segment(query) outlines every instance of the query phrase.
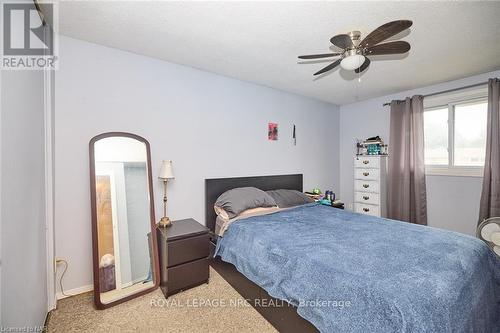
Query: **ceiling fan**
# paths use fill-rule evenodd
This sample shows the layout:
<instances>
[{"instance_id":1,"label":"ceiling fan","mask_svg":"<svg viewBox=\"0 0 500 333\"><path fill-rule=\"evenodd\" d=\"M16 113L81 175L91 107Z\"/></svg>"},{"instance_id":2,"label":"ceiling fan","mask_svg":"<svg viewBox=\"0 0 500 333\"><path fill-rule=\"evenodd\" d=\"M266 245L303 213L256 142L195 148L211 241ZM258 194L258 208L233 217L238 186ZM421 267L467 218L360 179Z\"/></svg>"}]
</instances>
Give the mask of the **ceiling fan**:
<instances>
[{"instance_id":1,"label":"ceiling fan","mask_svg":"<svg viewBox=\"0 0 500 333\"><path fill-rule=\"evenodd\" d=\"M396 41L379 44L383 41L411 27L413 21L407 20L398 20L384 24L373 31L362 40L360 40L361 34L359 31L352 31L346 34L340 34L333 37L329 40L332 44L342 49L342 52L299 56L298 59L314 59L334 57L341 57L317 72L313 75L318 75L324 73L333 69L339 65L346 70L353 70L357 73L364 71L370 64L369 55L378 55L401 54L410 51L410 43L403 41Z\"/></svg>"}]
</instances>

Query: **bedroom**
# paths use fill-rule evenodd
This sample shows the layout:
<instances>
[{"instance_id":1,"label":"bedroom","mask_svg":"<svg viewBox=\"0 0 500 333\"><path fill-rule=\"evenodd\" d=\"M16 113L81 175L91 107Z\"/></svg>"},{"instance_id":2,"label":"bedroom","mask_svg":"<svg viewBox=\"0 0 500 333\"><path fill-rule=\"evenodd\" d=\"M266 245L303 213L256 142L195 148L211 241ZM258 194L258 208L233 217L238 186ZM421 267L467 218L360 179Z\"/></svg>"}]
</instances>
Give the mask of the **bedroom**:
<instances>
[{"instance_id":1,"label":"bedroom","mask_svg":"<svg viewBox=\"0 0 500 333\"><path fill-rule=\"evenodd\" d=\"M18 1L2 3L1 138L1 329L26 327L54 331L286 331L387 331L430 332L439 324L443 331L493 332L498 319L500 296L498 258L492 245L476 235L480 221L500 216L498 81L500 77L500 2L202 2L42 1L16 9L8 23L23 21L8 31L5 6ZM109 188L141 161L146 206L141 206L147 228L159 237L141 237L141 255L152 263L141 271L148 283L143 295L118 298L121 303L99 303L100 282L127 265L118 261L118 251L101 263L102 255L116 250L117 243L132 248L133 244L111 237L104 252L97 230L97 176L111 172L109 158L90 152L114 137L97 137L106 132L141 143L143 148L124 162L120 172L101 184ZM216 201L226 190L253 186L261 190L332 191L342 204L344 210L315 204L283 209L277 201L290 199L306 202L305 196L294 192L277 193L262 216L232 218L223 236L216 235ZM274 236L262 229L263 239L254 239L249 250L258 251L257 243L276 256L286 250L320 262L320 270L311 277L304 268L263 269L273 261L264 255L242 263L243 256L231 259L241 274L219 257L213 258L216 242L228 262L237 231L255 237L246 227L252 222L268 229L277 216L287 220L300 210L321 210L320 226L312 218L293 229L276 230L276 248L270 248ZM19 34L32 29L42 44L53 36L52 56L44 53L38 59L54 59L54 68L6 68L14 57L6 52L6 30L19 49ZM274 288L280 271L303 275L310 280L327 273L327 306L301 306L300 301L316 301L311 295L281 294ZM431 305L446 309L449 318L411 308L431 306L421 299L427 293L414 285L421 278L431 285L463 290L465 294ZM402 22L385 29L378 44L407 42L412 48L395 50L396 54L369 55L369 46L356 48L373 30L394 20ZM331 71L313 75L333 62L352 56L351 51L372 62L359 73L340 61ZM352 268L365 276L371 295L359 293L360 284L347 277ZM405 293L388 301L383 281L396 283ZM376 294L385 298L390 321L372 307ZM108 226L112 237L120 211L114 198ZM256 198L242 191L243 206L269 199L268 195ZM480 263L471 257L474 248L484 254L494 264ZM385 280L376 264L392 269L395 277ZM326 58L302 59L298 56L340 52ZM162 216L174 221L172 227L156 227ZM368 148L387 149L387 154L367 156ZM323 292L323 284L316 280L309 292ZM362 141L378 135L383 142L367 145ZM354 292L342 298L338 289L341 284ZM369 313L367 322L355 319L359 310ZM472 321L482 304L483 314L497 314ZM169 273L180 280L177 287L169 285ZM429 249L449 254L440 256L422 248L432 240ZM461 278L450 282L437 273L444 273ZM479 292L489 293L487 277L494 294L479 298ZM310 262L299 262L286 256L291 264L310 266ZM19 12L29 13L29 29ZM335 270L343 262L359 266ZM479 288L473 272L485 279ZM403 125L415 136L407 141ZM326 239L310 238L324 230ZM312 315L296 309L317 309ZM179 267L187 267L185 273L174 274ZM415 303L398 303L406 296ZM395 170L396 158L405 167ZM374 253L359 253L359 249L373 249ZM416 273L437 274L433 279ZM494 232L499 219L490 222ZM43 17L45 27L36 31ZM341 252L343 260L331 261ZM313 228L299 235L302 227ZM457 268L460 258L465 269ZM364 225L366 230L350 230ZM419 230L413 239L408 235Z\"/></svg>"}]
</instances>

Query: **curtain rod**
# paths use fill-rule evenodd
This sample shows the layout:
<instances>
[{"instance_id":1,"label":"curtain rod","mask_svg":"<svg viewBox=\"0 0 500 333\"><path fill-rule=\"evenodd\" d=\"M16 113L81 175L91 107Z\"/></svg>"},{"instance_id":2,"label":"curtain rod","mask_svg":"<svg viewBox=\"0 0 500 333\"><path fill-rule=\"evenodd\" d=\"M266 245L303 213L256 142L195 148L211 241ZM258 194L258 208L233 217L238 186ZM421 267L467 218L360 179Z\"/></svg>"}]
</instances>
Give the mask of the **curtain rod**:
<instances>
[{"instance_id":1,"label":"curtain rod","mask_svg":"<svg viewBox=\"0 0 500 333\"><path fill-rule=\"evenodd\" d=\"M456 91L466 89L480 86L488 84L488 81L484 82L483 82L466 86L457 88L451 89L446 90L428 94L427 95L423 95L423 97L429 97L442 94ZM383 104L383 106L387 106L391 104L390 102L387 102Z\"/></svg>"}]
</instances>

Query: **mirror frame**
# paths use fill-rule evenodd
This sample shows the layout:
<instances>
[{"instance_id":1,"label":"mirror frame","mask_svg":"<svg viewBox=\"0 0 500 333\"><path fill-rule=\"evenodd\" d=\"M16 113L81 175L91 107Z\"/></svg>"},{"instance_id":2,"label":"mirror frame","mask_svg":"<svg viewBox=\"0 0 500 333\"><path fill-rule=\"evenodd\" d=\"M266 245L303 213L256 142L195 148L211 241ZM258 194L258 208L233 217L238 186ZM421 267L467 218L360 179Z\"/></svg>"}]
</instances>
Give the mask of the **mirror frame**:
<instances>
[{"instance_id":1,"label":"mirror frame","mask_svg":"<svg viewBox=\"0 0 500 333\"><path fill-rule=\"evenodd\" d=\"M157 229L155 216L155 212L152 177L151 154L149 142L145 138L131 133L123 132L106 132L93 137L89 143L90 180L92 232L93 271L93 277L94 287L93 291L94 299L94 303L97 309L102 310L129 300L148 293L158 288L160 283L160 275L159 256L157 242ZM94 145L97 141L110 137L123 137L135 139L145 144L147 155L147 165L150 205L151 243L152 247L152 251L154 286L150 288L133 293L115 301L108 303L102 303L100 298L99 277L98 231L97 218L95 167Z\"/></svg>"}]
</instances>

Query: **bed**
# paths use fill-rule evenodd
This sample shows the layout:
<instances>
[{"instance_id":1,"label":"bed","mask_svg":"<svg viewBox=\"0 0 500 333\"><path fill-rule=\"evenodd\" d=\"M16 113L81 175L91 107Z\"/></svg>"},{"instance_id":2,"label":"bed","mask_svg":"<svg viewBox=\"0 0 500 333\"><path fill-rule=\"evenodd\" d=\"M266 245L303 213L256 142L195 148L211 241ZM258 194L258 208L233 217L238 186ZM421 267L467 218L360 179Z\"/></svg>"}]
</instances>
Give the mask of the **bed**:
<instances>
[{"instance_id":1,"label":"bed","mask_svg":"<svg viewBox=\"0 0 500 333\"><path fill-rule=\"evenodd\" d=\"M273 325L280 331L293 332L367 332L498 332L500 316L500 262L484 243L475 238L448 231L353 213L314 204L308 204L280 212L235 221L220 240L215 237L213 267L234 287ZM281 188L302 190L302 175L287 175L206 180L206 193L207 225L212 231L215 218L213 204L218 195L231 188L252 186L265 190Z\"/></svg>"}]
</instances>

